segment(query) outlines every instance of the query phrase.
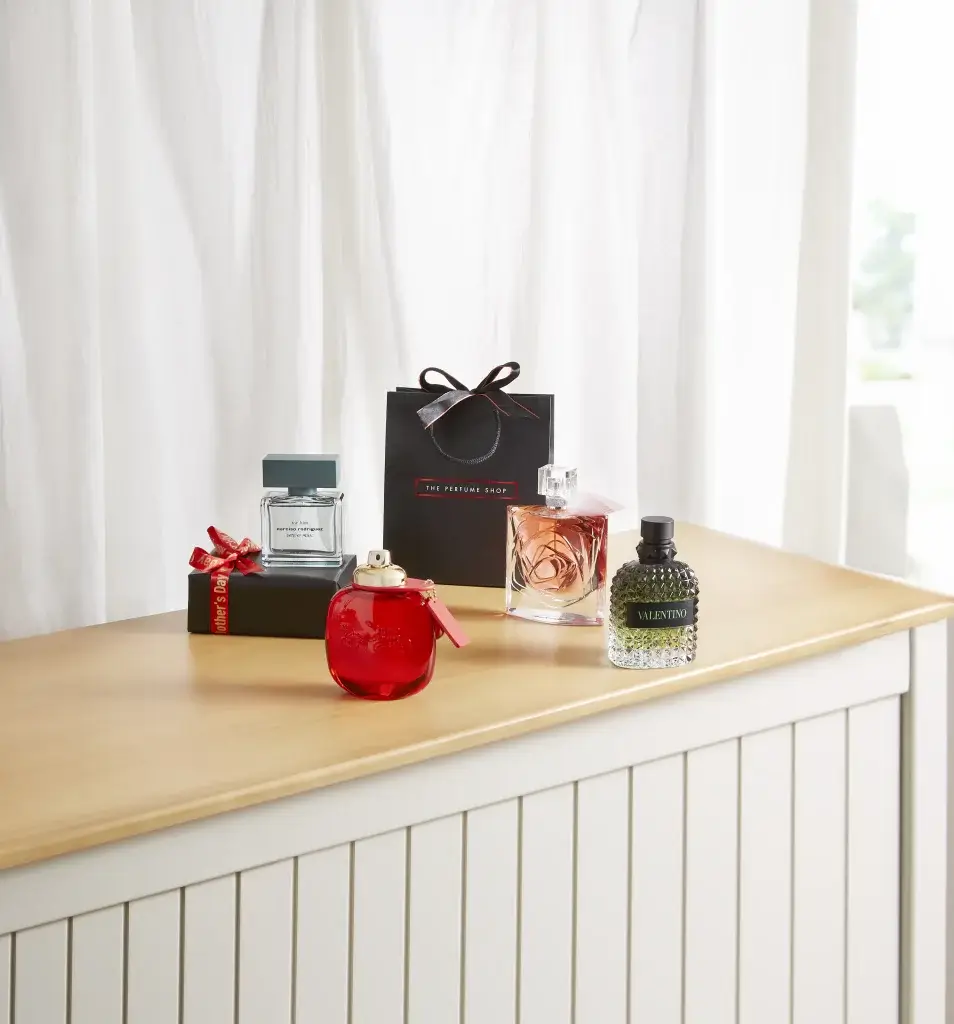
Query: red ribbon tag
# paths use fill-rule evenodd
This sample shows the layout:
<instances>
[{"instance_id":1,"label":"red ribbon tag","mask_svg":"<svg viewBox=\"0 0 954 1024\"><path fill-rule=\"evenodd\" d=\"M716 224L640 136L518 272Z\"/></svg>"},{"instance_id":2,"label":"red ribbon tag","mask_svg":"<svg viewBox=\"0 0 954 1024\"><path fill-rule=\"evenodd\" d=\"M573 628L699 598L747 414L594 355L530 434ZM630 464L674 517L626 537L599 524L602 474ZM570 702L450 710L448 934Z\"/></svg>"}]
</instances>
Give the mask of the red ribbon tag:
<instances>
[{"instance_id":1,"label":"red ribbon tag","mask_svg":"<svg viewBox=\"0 0 954 1024\"><path fill-rule=\"evenodd\" d=\"M247 537L239 542L211 525L207 531L214 547L210 553L199 547L194 548L189 564L198 571L210 573L210 633L223 634L229 633L229 577L234 568L244 575L263 572L262 565L247 556L260 552L262 548Z\"/></svg>"},{"instance_id":2,"label":"red ribbon tag","mask_svg":"<svg viewBox=\"0 0 954 1024\"><path fill-rule=\"evenodd\" d=\"M447 606L436 596L436 595L427 599L426 603L432 616L440 628L456 648L460 648L469 644L470 640Z\"/></svg>"},{"instance_id":3,"label":"red ribbon tag","mask_svg":"<svg viewBox=\"0 0 954 1024\"><path fill-rule=\"evenodd\" d=\"M448 607L437 597L433 581L414 578L407 578L402 589L422 592L429 612L439 628L438 637L442 631L458 649L469 644L470 640Z\"/></svg>"}]
</instances>

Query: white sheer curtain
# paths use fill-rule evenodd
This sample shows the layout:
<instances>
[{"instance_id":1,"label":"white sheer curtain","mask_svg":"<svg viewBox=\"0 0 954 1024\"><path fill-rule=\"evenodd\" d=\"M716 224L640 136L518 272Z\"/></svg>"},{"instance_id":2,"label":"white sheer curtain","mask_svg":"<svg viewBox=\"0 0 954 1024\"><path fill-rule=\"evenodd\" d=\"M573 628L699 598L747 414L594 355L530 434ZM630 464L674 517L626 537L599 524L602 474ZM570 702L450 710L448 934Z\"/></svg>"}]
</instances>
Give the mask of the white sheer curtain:
<instances>
[{"instance_id":1,"label":"white sheer curtain","mask_svg":"<svg viewBox=\"0 0 954 1024\"><path fill-rule=\"evenodd\" d=\"M342 452L350 547L360 552L379 540L385 392L435 363L470 381L507 357L522 362L521 388L557 394L557 456L580 465L588 485L627 502L629 514L668 513L830 556L837 553L841 438L837 282L818 281L808 254L821 248L813 189L830 149L808 73L818 70L825 0L756 5L740 0L573 0L448 4L438 0L281 0L0 0L0 635L18 635L183 606L188 555L208 524L256 537L261 455L271 450ZM824 472L806 464L806 443L824 433ZM811 317L816 290L830 298L823 339ZM819 354L837 373L820 391L809 385ZM831 46L843 57L849 22Z\"/></svg>"},{"instance_id":2,"label":"white sheer curtain","mask_svg":"<svg viewBox=\"0 0 954 1024\"><path fill-rule=\"evenodd\" d=\"M845 409L855 18L854 0L782 0L769 4L715 0L708 28L707 100L708 250L709 285L706 341L710 359L707 393L710 397L707 522L720 528L837 562L843 552Z\"/></svg>"}]
</instances>

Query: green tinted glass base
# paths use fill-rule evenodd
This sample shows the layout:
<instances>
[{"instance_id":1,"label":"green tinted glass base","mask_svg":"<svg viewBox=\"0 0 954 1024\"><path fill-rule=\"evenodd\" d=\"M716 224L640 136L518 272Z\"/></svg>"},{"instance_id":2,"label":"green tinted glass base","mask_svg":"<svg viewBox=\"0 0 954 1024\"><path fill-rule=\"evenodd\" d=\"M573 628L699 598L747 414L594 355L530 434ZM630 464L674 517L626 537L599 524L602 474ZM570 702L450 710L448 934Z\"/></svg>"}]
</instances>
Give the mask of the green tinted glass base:
<instances>
[{"instance_id":1,"label":"green tinted glass base","mask_svg":"<svg viewBox=\"0 0 954 1024\"><path fill-rule=\"evenodd\" d=\"M686 646L669 646L665 638L653 637L654 646L645 641L642 645L633 647L619 643L611 633L608 645L608 658L613 665L620 668L641 669L650 669L674 667L690 663L695 655L695 644L686 642L685 638L681 636L681 642ZM646 630L638 632L661 634L669 632L686 633L689 629L677 630ZM691 627L694 634L696 627Z\"/></svg>"}]
</instances>

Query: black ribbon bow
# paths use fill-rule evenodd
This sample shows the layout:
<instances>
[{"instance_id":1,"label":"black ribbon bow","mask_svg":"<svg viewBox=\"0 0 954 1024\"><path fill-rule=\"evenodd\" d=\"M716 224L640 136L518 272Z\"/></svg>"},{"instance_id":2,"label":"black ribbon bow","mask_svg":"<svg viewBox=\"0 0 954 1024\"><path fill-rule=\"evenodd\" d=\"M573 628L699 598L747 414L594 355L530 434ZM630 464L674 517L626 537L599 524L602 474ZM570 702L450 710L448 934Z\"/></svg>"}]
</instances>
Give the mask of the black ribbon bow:
<instances>
[{"instance_id":1,"label":"black ribbon bow","mask_svg":"<svg viewBox=\"0 0 954 1024\"><path fill-rule=\"evenodd\" d=\"M495 366L473 389L469 389L444 369L436 367L427 367L419 375L419 387L425 391L439 393L440 397L418 410L417 414L426 429L431 429L439 419L460 403L472 397L480 395L488 399L498 413L524 418L537 418L535 414L502 390L520 375L520 367L517 362L511 361ZM431 372L442 375L450 386L429 381L426 376ZM505 370L510 370L504 377L497 377Z\"/></svg>"}]
</instances>

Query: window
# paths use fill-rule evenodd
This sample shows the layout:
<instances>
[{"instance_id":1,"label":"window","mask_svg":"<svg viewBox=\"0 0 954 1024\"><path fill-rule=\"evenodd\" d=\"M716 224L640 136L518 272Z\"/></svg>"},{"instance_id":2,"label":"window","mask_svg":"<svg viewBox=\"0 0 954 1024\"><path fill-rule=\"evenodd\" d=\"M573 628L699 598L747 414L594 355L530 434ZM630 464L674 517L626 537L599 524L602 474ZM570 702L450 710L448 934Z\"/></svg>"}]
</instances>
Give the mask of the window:
<instances>
[{"instance_id":1,"label":"window","mask_svg":"<svg viewBox=\"0 0 954 1024\"><path fill-rule=\"evenodd\" d=\"M954 592L954 134L950 129L950 101L954 94L954 66L947 53L954 34L954 5L928 0L861 0L859 7L852 290L849 347L849 404L856 407L886 406L896 411L909 484L906 530L907 552L905 575L922 585ZM890 439L885 438L885 459L892 459Z\"/></svg>"}]
</instances>

